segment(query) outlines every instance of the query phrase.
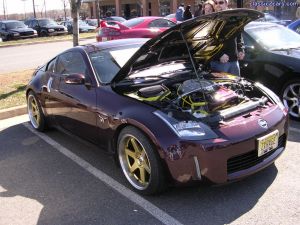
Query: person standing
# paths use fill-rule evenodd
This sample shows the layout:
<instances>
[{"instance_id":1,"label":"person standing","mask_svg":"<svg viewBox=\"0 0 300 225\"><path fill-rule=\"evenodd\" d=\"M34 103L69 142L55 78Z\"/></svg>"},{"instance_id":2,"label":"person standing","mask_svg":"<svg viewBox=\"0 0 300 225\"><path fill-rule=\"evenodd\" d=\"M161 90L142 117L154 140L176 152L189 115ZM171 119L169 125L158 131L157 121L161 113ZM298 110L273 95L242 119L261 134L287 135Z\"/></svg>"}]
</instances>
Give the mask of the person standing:
<instances>
[{"instance_id":1,"label":"person standing","mask_svg":"<svg viewBox=\"0 0 300 225\"><path fill-rule=\"evenodd\" d=\"M191 7L190 5L187 5L184 12L183 17L184 21L192 18Z\"/></svg>"},{"instance_id":2,"label":"person standing","mask_svg":"<svg viewBox=\"0 0 300 225\"><path fill-rule=\"evenodd\" d=\"M194 16L195 17L201 16L202 14L202 7L203 9L202 4L198 4L198 9L195 11Z\"/></svg>"},{"instance_id":3,"label":"person standing","mask_svg":"<svg viewBox=\"0 0 300 225\"><path fill-rule=\"evenodd\" d=\"M223 72L227 72L235 75L240 76L240 69L238 60L242 60L243 59L245 55L244 50L244 44L241 33L236 36L238 37L232 38L227 40L224 46L224 49L216 55L211 63L211 69L216 71ZM215 3L215 11L218 12L229 9L228 8L228 0L216 0Z\"/></svg>"},{"instance_id":4,"label":"person standing","mask_svg":"<svg viewBox=\"0 0 300 225\"><path fill-rule=\"evenodd\" d=\"M181 3L176 11L175 18L176 16L177 23L183 22L184 20L183 13L184 15L184 3Z\"/></svg>"}]
</instances>

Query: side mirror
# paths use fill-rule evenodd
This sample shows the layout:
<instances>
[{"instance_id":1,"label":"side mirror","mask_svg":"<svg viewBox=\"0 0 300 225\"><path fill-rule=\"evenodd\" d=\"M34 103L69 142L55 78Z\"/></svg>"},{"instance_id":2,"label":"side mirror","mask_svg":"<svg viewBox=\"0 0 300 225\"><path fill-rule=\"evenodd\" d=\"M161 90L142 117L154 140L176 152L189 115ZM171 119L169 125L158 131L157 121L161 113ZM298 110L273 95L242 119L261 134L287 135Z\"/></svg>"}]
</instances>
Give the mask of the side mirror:
<instances>
[{"instance_id":1,"label":"side mirror","mask_svg":"<svg viewBox=\"0 0 300 225\"><path fill-rule=\"evenodd\" d=\"M85 84L85 76L82 74L69 74L71 75L67 75L65 78L65 83L67 84L76 85L80 85Z\"/></svg>"}]
</instances>

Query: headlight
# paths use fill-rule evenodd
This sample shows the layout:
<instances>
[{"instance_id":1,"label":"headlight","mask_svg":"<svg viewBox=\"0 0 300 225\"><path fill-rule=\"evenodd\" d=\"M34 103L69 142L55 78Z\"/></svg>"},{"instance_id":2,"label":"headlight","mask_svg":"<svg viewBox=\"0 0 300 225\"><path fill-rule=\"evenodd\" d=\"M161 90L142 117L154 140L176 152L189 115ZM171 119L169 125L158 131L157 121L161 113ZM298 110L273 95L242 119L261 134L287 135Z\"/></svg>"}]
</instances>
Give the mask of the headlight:
<instances>
[{"instance_id":1,"label":"headlight","mask_svg":"<svg viewBox=\"0 0 300 225\"><path fill-rule=\"evenodd\" d=\"M13 36L20 36L20 34L18 33L13 33Z\"/></svg>"},{"instance_id":2,"label":"headlight","mask_svg":"<svg viewBox=\"0 0 300 225\"><path fill-rule=\"evenodd\" d=\"M48 32L54 32L54 29L48 29Z\"/></svg>"},{"instance_id":3,"label":"headlight","mask_svg":"<svg viewBox=\"0 0 300 225\"><path fill-rule=\"evenodd\" d=\"M35 33L33 34L37 34L37 31L36 30L32 31Z\"/></svg>"},{"instance_id":4,"label":"headlight","mask_svg":"<svg viewBox=\"0 0 300 225\"><path fill-rule=\"evenodd\" d=\"M160 111L155 111L154 114L163 120L174 132L179 137L190 140L201 140L217 138L218 137L208 126L203 123L196 121L178 121L172 117L169 116Z\"/></svg>"},{"instance_id":5,"label":"headlight","mask_svg":"<svg viewBox=\"0 0 300 225\"><path fill-rule=\"evenodd\" d=\"M67 28L64 28L64 31L67 31Z\"/></svg>"},{"instance_id":6,"label":"headlight","mask_svg":"<svg viewBox=\"0 0 300 225\"><path fill-rule=\"evenodd\" d=\"M255 85L256 86L259 88L269 96L279 107L286 115L287 111L287 110L280 99L279 98L274 92L260 83L256 82Z\"/></svg>"}]
</instances>

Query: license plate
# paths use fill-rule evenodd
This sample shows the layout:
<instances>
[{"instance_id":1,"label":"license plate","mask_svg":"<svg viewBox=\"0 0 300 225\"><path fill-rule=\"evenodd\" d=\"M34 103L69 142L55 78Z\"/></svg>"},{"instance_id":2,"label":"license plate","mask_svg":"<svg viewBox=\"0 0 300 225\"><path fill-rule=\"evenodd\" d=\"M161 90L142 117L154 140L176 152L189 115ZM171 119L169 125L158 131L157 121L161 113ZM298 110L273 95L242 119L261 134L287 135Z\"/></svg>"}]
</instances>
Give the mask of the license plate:
<instances>
[{"instance_id":1,"label":"license plate","mask_svg":"<svg viewBox=\"0 0 300 225\"><path fill-rule=\"evenodd\" d=\"M269 134L257 139L258 143L258 157L259 157L271 151L276 148L277 148L278 144L279 135L279 131L277 130L274 131L270 133Z\"/></svg>"},{"instance_id":2,"label":"license plate","mask_svg":"<svg viewBox=\"0 0 300 225\"><path fill-rule=\"evenodd\" d=\"M106 37L102 37L102 40L103 42L108 40L108 38Z\"/></svg>"}]
</instances>

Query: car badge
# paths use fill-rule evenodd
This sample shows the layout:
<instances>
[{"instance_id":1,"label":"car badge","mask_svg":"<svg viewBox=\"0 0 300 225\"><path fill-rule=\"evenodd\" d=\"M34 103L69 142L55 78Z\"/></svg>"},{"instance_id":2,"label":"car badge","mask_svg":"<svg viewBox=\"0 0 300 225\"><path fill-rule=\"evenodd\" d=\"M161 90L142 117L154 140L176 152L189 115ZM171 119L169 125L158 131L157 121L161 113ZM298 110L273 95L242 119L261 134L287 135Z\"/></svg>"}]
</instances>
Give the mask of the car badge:
<instances>
[{"instance_id":1,"label":"car badge","mask_svg":"<svg viewBox=\"0 0 300 225\"><path fill-rule=\"evenodd\" d=\"M268 127L267 121L263 119L259 119L258 122L259 126L263 128L267 129Z\"/></svg>"}]
</instances>

